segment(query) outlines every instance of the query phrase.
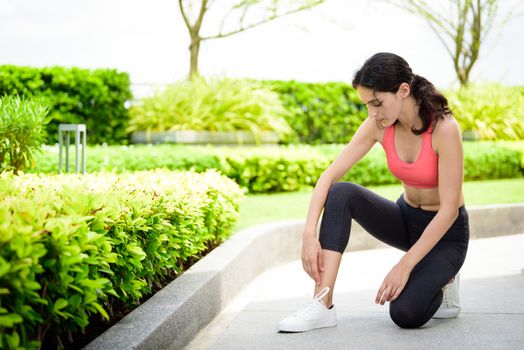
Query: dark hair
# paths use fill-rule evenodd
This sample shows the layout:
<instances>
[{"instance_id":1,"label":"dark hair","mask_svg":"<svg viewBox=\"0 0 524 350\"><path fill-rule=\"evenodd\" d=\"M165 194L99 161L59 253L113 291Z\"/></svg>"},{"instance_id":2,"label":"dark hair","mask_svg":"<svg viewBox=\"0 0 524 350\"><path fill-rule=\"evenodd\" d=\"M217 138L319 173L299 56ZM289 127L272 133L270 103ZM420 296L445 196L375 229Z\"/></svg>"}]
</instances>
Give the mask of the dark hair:
<instances>
[{"instance_id":1,"label":"dark hair","mask_svg":"<svg viewBox=\"0 0 524 350\"><path fill-rule=\"evenodd\" d=\"M400 85L405 82L409 84L411 88L411 93L415 99L419 108L419 115L422 119L423 125L419 130L412 128L414 134L419 135L426 131L431 125L433 131L439 119L443 119L444 115L452 113L448 105L447 99L437 90L433 84L423 77L414 74L406 61L401 57L393 53L381 52L374 55L365 61L364 65L355 73L352 83L352 87L362 86L373 90L374 91L396 93Z\"/></svg>"}]
</instances>

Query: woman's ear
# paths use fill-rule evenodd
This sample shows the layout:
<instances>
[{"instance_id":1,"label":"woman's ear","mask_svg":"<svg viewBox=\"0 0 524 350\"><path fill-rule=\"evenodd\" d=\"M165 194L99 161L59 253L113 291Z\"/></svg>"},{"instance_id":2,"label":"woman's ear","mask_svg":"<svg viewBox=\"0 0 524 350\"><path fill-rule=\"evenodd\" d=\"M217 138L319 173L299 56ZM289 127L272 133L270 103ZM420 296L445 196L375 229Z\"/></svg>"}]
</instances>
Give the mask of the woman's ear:
<instances>
[{"instance_id":1,"label":"woman's ear","mask_svg":"<svg viewBox=\"0 0 524 350\"><path fill-rule=\"evenodd\" d=\"M398 93L401 98L407 98L410 94L411 90L409 84L404 82L400 85L397 93Z\"/></svg>"}]
</instances>

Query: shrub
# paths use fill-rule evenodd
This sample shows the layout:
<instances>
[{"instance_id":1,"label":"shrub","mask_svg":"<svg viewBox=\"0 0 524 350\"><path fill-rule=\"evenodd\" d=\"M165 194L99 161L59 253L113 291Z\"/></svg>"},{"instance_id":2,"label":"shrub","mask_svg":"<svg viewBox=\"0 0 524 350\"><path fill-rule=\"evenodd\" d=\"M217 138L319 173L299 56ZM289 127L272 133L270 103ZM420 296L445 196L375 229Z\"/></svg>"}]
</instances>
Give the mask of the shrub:
<instances>
[{"instance_id":1,"label":"shrub","mask_svg":"<svg viewBox=\"0 0 524 350\"><path fill-rule=\"evenodd\" d=\"M448 92L447 95L449 102L458 121L463 131L470 130L478 131L481 140L524 140L524 96L522 88L511 87L502 85L497 83L490 83L488 84L471 84L464 88Z\"/></svg>"},{"instance_id":2,"label":"shrub","mask_svg":"<svg viewBox=\"0 0 524 350\"><path fill-rule=\"evenodd\" d=\"M117 173L160 168L175 170L193 170L200 173L212 167L232 179L251 193L265 193L297 190L304 186L313 186L321 174L337 156L345 145L298 145L255 147L219 147L168 145L144 145L97 147L90 147L88 153L87 172L112 171ZM518 146L512 147L491 142L464 142L465 164L465 181L517 177L522 176L524 169L520 160L524 155L524 149ZM378 143L363 159L358 162L344 178L365 185L376 185L398 183L388 170L383 151ZM56 148L46 148L46 152L36 160L37 167L27 171L36 172L57 173L58 168L56 164L58 156Z\"/></svg>"},{"instance_id":3,"label":"shrub","mask_svg":"<svg viewBox=\"0 0 524 350\"><path fill-rule=\"evenodd\" d=\"M48 107L40 101L14 96L5 96L0 99L0 172L8 170L13 170L15 174L27 167L33 165L33 159L36 152L40 152L42 144L45 142L46 136L45 126L49 122L48 113Z\"/></svg>"},{"instance_id":4,"label":"shrub","mask_svg":"<svg viewBox=\"0 0 524 350\"><path fill-rule=\"evenodd\" d=\"M265 131L276 131L282 138L293 131L283 118L287 113L277 95L254 81L231 79L208 79L199 77L188 81L181 81L167 87L163 90L157 91L154 96L145 98L132 107L130 111L132 118L128 131L146 130L151 131L184 130L230 131L241 130L251 131L255 138L260 142L260 132Z\"/></svg>"},{"instance_id":5,"label":"shrub","mask_svg":"<svg viewBox=\"0 0 524 350\"><path fill-rule=\"evenodd\" d=\"M159 171L120 175L104 174L41 176L24 174L17 176L7 172L0 176L0 259L0 348L37 348L44 342L46 348L62 347L73 333L83 330L96 315L108 319L112 315L114 302L136 304L141 297L151 294L153 287L181 272L181 263L202 251L220 244L229 236L238 217L238 206L243 195L234 182L211 170L202 174Z\"/></svg>"},{"instance_id":6,"label":"shrub","mask_svg":"<svg viewBox=\"0 0 524 350\"><path fill-rule=\"evenodd\" d=\"M86 141L90 144L103 143L111 144L128 143L128 136L125 129L128 125L129 119L128 111L124 104L132 98L128 74L111 69L97 69L91 70L76 68L52 67L38 68L7 65L1 65L0 70L0 95L20 95L45 99L50 108L49 116L51 120L47 125L48 143L53 144L58 142L58 124L63 123L86 123L87 133Z\"/></svg>"},{"instance_id":7,"label":"shrub","mask_svg":"<svg viewBox=\"0 0 524 350\"><path fill-rule=\"evenodd\" d=\"M469 181L478 180L508 178L520 177L524 175L524 162L520 162L524 157L524 148L519 149L502 145L499 145L495 142L465 142L465 151L468 153L464 160L464 178Z\"/></svg>"},{"instance_id":8,"label":"shrub","mask_svg":"<svg viewBox=\"0 0 524 350\"><path fill-rule=\"evenodd\" d=\"M367 110L360 100L356 91L352 86L341 82L317 83L306 83L294 81L263 81L262 83L278 93L284 105L289 112L285 119L293 128L296 134L290 138L287 142L315 144L347 143L367 115Z\"/></svg>"}]
</instances>

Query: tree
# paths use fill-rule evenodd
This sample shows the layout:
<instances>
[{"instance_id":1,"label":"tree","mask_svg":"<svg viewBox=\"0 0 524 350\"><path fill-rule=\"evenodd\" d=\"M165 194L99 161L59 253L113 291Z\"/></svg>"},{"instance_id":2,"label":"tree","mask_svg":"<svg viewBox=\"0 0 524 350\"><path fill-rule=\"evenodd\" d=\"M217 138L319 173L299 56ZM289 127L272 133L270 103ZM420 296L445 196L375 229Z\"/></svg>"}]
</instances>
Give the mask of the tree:
<instances>
[{"instance_id":1,"label":"tree","mask_svg":"<svg viewBox=\"0 0 524 350\"><path fill-rule=\"evenodd\" d=\"M424 0L392 0L387 2L389 2L419 16L423 17L428 23L439 39L445 47L452 60L456 74L461 86L468 85L470 73L479 56L480 48L492 26L495 17L497 13L498 5L496 0L450 0L445 3L449 5L447 10L437 9L435 5L431 6ZM441 6L444 1L435 1Z\"/></svg>"},{"instance_id":2,"label":"tree","mask_svg":"<svg viewBox=\"0 0 524 350\"><path fill-rule=\"evenodd\" d=\"M221 1L225 5L226 1L231 3L221 21L220 27L217 34L206 36L201 36L201 31L205 15L216 1L210 0L179 0L179 7L185 24L188 29L191 41L189 46L190 54L190 78L198 74L198 62L200 45L203 41L212 39L225 38L261 25L271 21L291 14L310 9L324 2L324 0L253 0ZM237 16L238 25L231 29L225 30L224 28L230 18ZM258 18L254 17L252 10L262 10L262 17ZM198 4L198 10L193 11ZM191 21L192 14L194 18Z\"/></svg>"}]
</instances>

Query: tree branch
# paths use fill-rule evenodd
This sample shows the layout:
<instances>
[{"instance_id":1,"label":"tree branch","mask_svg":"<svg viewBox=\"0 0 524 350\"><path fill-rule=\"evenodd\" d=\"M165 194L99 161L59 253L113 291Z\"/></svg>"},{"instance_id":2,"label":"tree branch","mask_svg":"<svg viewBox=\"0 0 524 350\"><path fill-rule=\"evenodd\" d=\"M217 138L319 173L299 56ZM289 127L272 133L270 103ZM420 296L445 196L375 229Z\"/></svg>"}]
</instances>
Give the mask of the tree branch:
<instances>
[{"instance_id":1,"label":"tree branch","mask_svg":"<svg viewBox=\"0 0 524 350\"><path fill-rule=\"evenodd\" d=\"M182 16L188 30L191 31L192 29L191 24L190 26L189 20L183 6L182 0L179 0L179 5Z\"/></svg>"},{"instance_id":2,"label":"tree branch","mask_svg":"<svg viewBox=\"0 0 524 350\"><path fill-rule=\"evenodd\" d=\"M248 11L248 7L246 7L248 6L244 7L242 14L240 18L240 26L243 27L244 21ZM221 30L220 32L222 32Z\"/></svg>"},{"instance_id":3,"label":"tree branch","mask_svg":"<svg viewBox=\"0 0 524 350\"><path fill-rule=\"evenodd\" d=\"M235 30L225 33L219 33L215 35L203 37L201 38L202 42L204 40L219 38L224 38L253 28L269 22L282 17L286 16L305 10L309 9L323 2L325 0L319 0L299 7L279 15L274 12L271 16L260 21L254 23L245 27L242 24L239 29Z\"/></svg>"},{"instance_id":4,"label":"tree branch","mask_svg":"<svg viewBox=\"0 0 524 350\"><path fill-rule=\"evenodd\" d=\"M202 0L202 5L200 9L199 15L194 27L195 28L197 33L199 33L202 23L204 15L207 10L207 1L209 0Z\"/></svg>"}]
</instances>

